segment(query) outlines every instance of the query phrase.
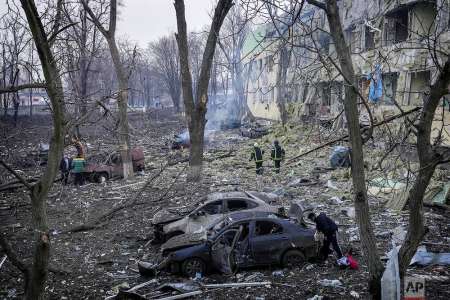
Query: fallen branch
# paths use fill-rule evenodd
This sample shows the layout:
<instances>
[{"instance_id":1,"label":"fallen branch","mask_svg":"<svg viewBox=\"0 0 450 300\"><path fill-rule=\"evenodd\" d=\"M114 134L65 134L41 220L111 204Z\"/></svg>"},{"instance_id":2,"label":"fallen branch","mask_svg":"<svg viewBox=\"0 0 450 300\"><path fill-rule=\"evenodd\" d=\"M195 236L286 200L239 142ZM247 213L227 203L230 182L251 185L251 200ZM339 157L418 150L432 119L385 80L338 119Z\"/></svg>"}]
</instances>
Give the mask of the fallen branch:
<instances>
[{"instance_id":1,"label":"fallen branch","mask_svg":"<svg viewBox=\"0 0 450 300\"><path fill-rule=\"evenodd\" d=\"M265 281L263 282L250 282L234 283L214 284L206 284L202 285L202 287L207 288L225 288L244 287L248 287L263 286L267 286L273 284L269 281Z\"/></svg>"},{"instance_id":2,"label":"fallen branch","mask_svg":"<svg viewBox=\"0 0 450 300\"><path fill-rule=\"evenodd\" d=\"M22 187L23 187L23 183L21 181L17 180L9 182L0 185L0 192L19 188ZM26 180L29 183L33 183L38 181L40 179L36 178L31 178Z\"/></svg>"},{"instance_id":3,"label":"fallen branch","mask_svg":"<svg viewBox=\"0 0 450 300\"><path fill-rule=\"evenodd\" d=\"M0 262L0 269L2 267L7 258L7 257L6 253Z\"/></svg>"},{"instance_id":4,"label":"fallen branch","mask_svg":"<svg viewBox=\"0 0 450 300\"><path fill-rule=\"evenodd\" d=\"M199 290L200 291L196 291L180 294L178 295L161 298L156 299L158 300L170 300L183 299L194 296L202 294L204 292Z\"/></svg>"},{"instance_id":5,"label":"fallen branch","mask_svg":"<svg viewBox=\"0 0 450 300\"><path fill-rule=\"evenodd\" d=\"M316 151L331 145L344 140L348 138L350 136L347 134L345 135L340 137L336 139L330 141L326 143L320 145L299 155L292 158L287 161L287 165L289 165L296 161L300 158L309 154ZM405 116L420 110L421 108L422 107L417 107L407 111L406 111L386 119L373 125L373 128L378 127L385 124L397 119ZM369 128L370 127L366 127L362 128L361 134L365 133Z\"/></svg>"},{"instance_id":6,"label":"fallen branch","mask_svg":"<svg viewBox=\"0 0 450 300\"><path fill-rule=\"evenodd\" d=\"M111 219L114 214L123 209L131 207L136 204L139 197L146 188L158 177L164 172L168 165L167 164L161 168L159 172L150 178L144 185L130 200L120 204L114 207L105 213L98 217L86 223L65 231L62 231L61 234L69 233L73 233L83 231L85 231L97 228L99 224L105 223L106 221Z\"/></svg>"},{"instance_id":7,"label":"fallen branch","mask_svg":"<svg viewBox=\"0 0 450 300\"><path fill-rule=\"evenodd\" d=\"M26 179L19 174L2 160L0 160L0 164L11 173L24 185L30 190L34 189L32 185L28 183L27 179Z\"/></svg>"},{"instance_id":8,"label":"fallen branch","mask_svg":"<svg viewBox=\"0 0 450 300\"><path fill-rule=\"evenodd\" d=\"M8 242L3 234L0 234L0 245L3 250L13 265L18 269L24 274L25 283L25 287L29 286L28 285L31 273L30 270L26 264L19 259Z\"/></svg>"},{"instance_id":9,"label":"fallen branch","mask_svg":"<svg viewBox=\"0 0 450 300\"><path fill-rule=\"evenodd\" d=\"M14 86L12 86L0 88L0 94L10 93L14 93L24 89L39 88L47 88L47 87L46 83L42 83L36 82L38 83L31 83Z\"/></svg>"}]
</instances>

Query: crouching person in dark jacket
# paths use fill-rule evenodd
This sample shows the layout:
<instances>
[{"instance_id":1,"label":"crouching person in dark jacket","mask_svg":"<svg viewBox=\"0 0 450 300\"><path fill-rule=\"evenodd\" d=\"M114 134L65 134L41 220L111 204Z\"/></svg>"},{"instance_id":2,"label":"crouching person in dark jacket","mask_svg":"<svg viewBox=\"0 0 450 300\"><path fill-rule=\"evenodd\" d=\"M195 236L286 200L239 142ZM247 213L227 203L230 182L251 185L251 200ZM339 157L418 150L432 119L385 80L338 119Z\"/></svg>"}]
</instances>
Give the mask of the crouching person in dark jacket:
<instances>
[{"instance_id":1,"label":"crouching person in dark jacket","mask_svg":"<svg viewBox=\"0 0 450 300\"><path fill-rule=\"evenodd\" d=\"M337 234L338 228L335 222L327 216L322 212L317 217L314 213L310 213L307 218L316 223L316 230L324 235L325 238L320 253L324 261L328 256L330 252L330 244L332 245L338 259L342 258L342 253L337 240Z\"/></svg>"}]
</instances>

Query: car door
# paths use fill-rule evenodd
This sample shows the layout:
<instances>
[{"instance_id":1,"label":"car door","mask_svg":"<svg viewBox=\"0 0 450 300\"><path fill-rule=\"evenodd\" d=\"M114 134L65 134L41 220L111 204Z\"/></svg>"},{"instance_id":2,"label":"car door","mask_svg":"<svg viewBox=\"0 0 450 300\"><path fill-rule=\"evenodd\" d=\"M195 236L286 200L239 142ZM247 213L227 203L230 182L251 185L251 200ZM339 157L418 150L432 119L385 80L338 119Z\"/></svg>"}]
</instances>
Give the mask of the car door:
<instances>
[{"instance_id":1,"label":"car door","mask_svg":"<svg viewBox=\"0 0 450 300\"><path fill-rule=\"evenodd\" d=\"M234 270L236 265L233 253L242 231L243 226L239 226L239 228L233 228L226 230L219 235L214 241L211 247L211 257L213 264L215 268L223 273L227 274L231 274Z\"/></svg>"},{"instance_id":2,"label":"car door","mask_svg":"<svg viewBox=\"0 0 450 300\"><path fill-rule=\"evenodd\" d=\"M274 220L257 220L253 222L251 228L250 245L255 265L256 264L269 264L278 263L281 254L285 249L290 248L291 240L287 231L282 225L281 223Z\"/></svg>"},{"instance_id":3,"label":"car door","mask_svg":"<svg viewBox=\"0 0 450 300\"><path fill-rule=\"evenodd\" d=\"M195 232L206 228L210 224L215 221L224 217L224 205L223 200L212 201L201 206L190 214L188 216L186 232Z\"/></svg>"}]
</instances>

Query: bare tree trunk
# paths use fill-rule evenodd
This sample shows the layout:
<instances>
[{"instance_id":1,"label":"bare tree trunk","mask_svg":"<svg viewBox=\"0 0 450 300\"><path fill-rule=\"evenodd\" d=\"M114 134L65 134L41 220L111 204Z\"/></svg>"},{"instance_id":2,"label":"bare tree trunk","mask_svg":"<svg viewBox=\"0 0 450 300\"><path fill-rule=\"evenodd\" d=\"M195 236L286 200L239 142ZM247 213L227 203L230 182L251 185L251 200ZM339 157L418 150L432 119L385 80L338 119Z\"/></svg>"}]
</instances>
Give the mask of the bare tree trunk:
<instances>
[{"instance_id":1,"label":"bare tree trunk","mask_svg":"<svg viewBox=\"0 0 450 300\"><path fill-rule=\"evenodd\" d=\"M377 251L376 242L371 223L368 202L365 179L363 152L363 147L359 121L359 113L357 103L357 84L350 51L345 42L344 36L340 19L339 11L336 0L327 0L325 4L320 2L308 0L308 2L325 10L329 24L330 32L334 42L336 49L342 74L346 82L344 105L352 152L351 160L352 164L352 179L355 196L354 202L356 215L363 253L369 269L369 290L373 298L378 299L381 297L381 287L380 280L384 269Z\"/></svg>"},{"instance_id":2,"label":"bare tree trunk","mask_svg":"<svg viewBox=\"0 0 450 300\"><path fill-rule=\"evenodd\" d=\"M13 97L14 115L14 124L15 128L17 126L18 118L19 107L20 105L18 93L16 93L18 92L14 93Z\"/></svg>"},{"instance_id":3,"label":"bare tree trunk","mask_svg":"<svg viewBox=\"0 0 450 300\"><path fill-rule=\"evenodd\" d=\"M133 175L133 167L131 158L130 143L128 116L127 112L128 100L128 79L122 64L120 60L120 55L114 37L108 39L108 44L119 84L118 104L119 114L119 144L121 156L123 164L123 173L125 179Z\"/></svg>"},{"instance_id":4,"label":"bare tree trunk","mask_svg":"<svg viewBox=\"0 0 450 300\"><path fill-rule=\"evenodd\" d=\"M399 252L399 267L401 276L404 276L409 264L425 234L423 210L423 199L427 188L437 165L442 161L448 159L449 153L443 154L434 149L431 143L431 137L432 125L436 110L442 97L449 92L450 76L450 58L448 58L444 66L440 69L440 73L435 83L431 86L430 93L424 100L424 104L418 124L416 125L417 131L417 148L419 159L419 173L409 193L409 222L408 231L404 242Z\"/></svg>"},{"instance_id":5,"label":"bare tree trunk","mask_svg":"<svg viewBox=\"0 0 450 300\"><path fill-rule=\"evenodd\" d=\"M81 0L82 4L96 26L105 38L108 44L115 71L119 84L119 91L117 101L119 113L119 152L120 150L123 166L123 176L125 179L134 175L130 147L130 142L128 116L127 112L128 102L128 78L123 63L121 62L120 55L115 38L117 15L117 0L110 0L109 25L107 31L98 18L89 7L86 0Z\"/></svg>"},{"instance_id":6,"label":"bare tree trunk","mask_svg":"<svg viewBox=\"0 0 450 300\"><path fill-rule=\"evenodd\" d=\"M175 108L176 112L180 112L180 91L178 90L172 90L171 94L171 98Z\"/></svg>"},{"instance_id":7,"label":"bare tree trunk","mask_svg":"<svg viewBox=\"0 0 450 300\"><path fill-rule=\"evenodd\" d=\"M286 95L287 67L289 65L289 61L291 52L286 49L284 45L280 51L280 55L278 64L277 75L277 92L276 101L280 114L280 119L283 126L287 123L286 99Z\"/></svg>"},{"instance_id":8,"label":"bare tree trunk","mask_svg":"<svg viewBox=\"0 0 450 300\"><path fill-rule=\"evenodd\" d=\"M21 0L21 4L25 13L40 59L44 76L47 86L47 92L52 106L53 118L53 134L51 139L47 165L45 170L38 183L34 185L31 192L32 218L33 227L35 234L35 249L31 274L31 279L26 291L26 299L43 299L48 272L48 264L50 252L50 244L48 222L46 211L46 199L49 191L55 179L64 144L64 99L61 78L43 26L39 15L33 0Z\"/></svg>"},{"instance_id":9,"label":"bare tree trunk","mask_svg":"<svg viewBox=\"0 0 450 300\"><path fill-rule=\"evenodd\" d=\"M208 88L213 58L220 29L226 16L233 4L232 0L219 0L215 10L203 56L200 73L197 85L195 102L192 85L192 78L189 65L189 55L184 0L175 0L174 4L176 12L178 33L176 35L179 51L181 71L183 95L191 142L190 157L190 167L188 180L197 181L201 179L203 159L204 133L206 122L205 115L206 117L208 98Z\"/></svg>"},{"instance_id":10,"label":"bare tree trunk","mask_svg":"<svg viewBox=\"0 0 450 300\"><path fill-rule=\"evenodd\" d=\"M29 116L32 117L33 113L33 90L31 87L29 90L29 106L30 104L29 112Z\"/></svg>"}]
</instances>

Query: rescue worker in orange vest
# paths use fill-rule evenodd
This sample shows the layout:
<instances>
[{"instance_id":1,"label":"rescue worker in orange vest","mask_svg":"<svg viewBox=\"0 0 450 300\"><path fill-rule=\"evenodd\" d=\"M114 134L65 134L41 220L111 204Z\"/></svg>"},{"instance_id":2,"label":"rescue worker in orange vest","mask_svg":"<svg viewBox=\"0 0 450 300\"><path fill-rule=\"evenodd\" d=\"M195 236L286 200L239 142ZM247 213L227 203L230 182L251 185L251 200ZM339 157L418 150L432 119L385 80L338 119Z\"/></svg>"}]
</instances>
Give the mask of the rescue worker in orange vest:
<instances>
[{"instance_id":1,"label":"rescue worker in orange vest","mask_svg":"<svg viewBox=\"0 0 450 300\"><path fill-rule=\"evenodd\" d=\"M285 151L279 144L278 140L275 140L274 143L273 147L271 151L271 158L274 162L275 169L275 173L280 173L281 161L284 159L285 155Z\"/></svg>"},{"instance_id":2,"label":"rescue worker in orange vest","mask_svg":"<svg viewBox=\"0 0 450 300\"><path fill-rule=\"evenodd\" d=\"M251 156L249 161L250 161L254 160L256 165L256 174L258 175L262 175L263 173L263 157L264 151L259 147L258 143L254 143L253 152L252 150Z\"/></svg>"}]
</instances>

